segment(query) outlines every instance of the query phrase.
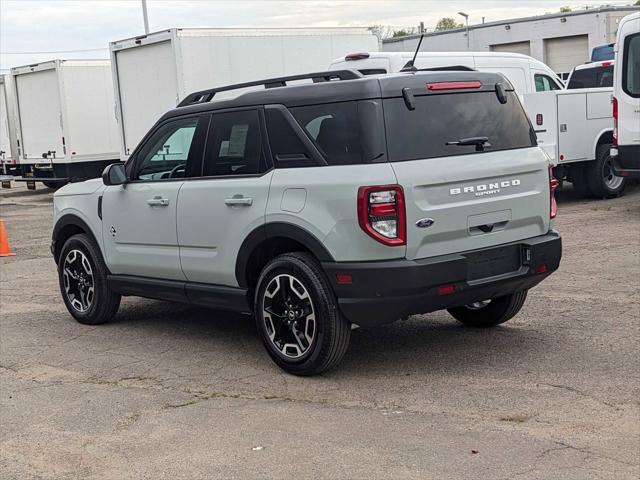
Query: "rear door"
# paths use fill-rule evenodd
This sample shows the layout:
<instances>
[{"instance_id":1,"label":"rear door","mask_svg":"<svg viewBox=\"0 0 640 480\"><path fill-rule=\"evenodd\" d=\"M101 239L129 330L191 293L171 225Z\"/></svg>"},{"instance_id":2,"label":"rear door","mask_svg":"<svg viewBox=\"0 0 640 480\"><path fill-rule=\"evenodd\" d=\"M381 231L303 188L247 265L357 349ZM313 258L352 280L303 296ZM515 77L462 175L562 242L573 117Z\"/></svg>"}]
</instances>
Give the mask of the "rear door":
<instances>
[{"instance_id":1,"label":"rear door","mask_svg":"<svg viewBox=\"0 0 640 480\"><path fill-rule=\"evenodd\" d=\"M407 220L407 258L416 259L465 251L512 242L546 233L549 227L549 184L547 159L535 144L535 136L515 93L507 91L507 104L500 103L495 91L446 91L436 94L427 94L424 86L415 98L416 109L409 111L402 98L388 98L383 101L389 156L398 181L404 190ZM482 147L445 144L472 137L487 137L489 142Z\"/></svg>"},{"instance_id":2,"label":"rear door","mask_svg":"<svg viewBox=\"0 0 640 480\"><path fill-rule=\"evenodd\" d=\"M43 159L43 154L50 152L55 152L55 158L64 157L62 125L62 116L60 100L60 94L57 70L53 69L31 72L16 76L16 86L22 142L23 158L29 161L50 162Z\"/></svg>"},{"instance_id":3,"label":"rear door","mask_svg":"<svg viewBox=\"0 0 640 480\"><path fill-rule=\"evenodd\" d=\"M261 109L252 108L215 113L209 133L205 156L196 178L184 184L179 194L177 217L177 228L182 269L187 280L192 282L231 286L237 286L235 271L237 255L243 240L256 228L264 223L270 182L273 173L265 153L265 133Z\"/></svg>"}]
</instances>

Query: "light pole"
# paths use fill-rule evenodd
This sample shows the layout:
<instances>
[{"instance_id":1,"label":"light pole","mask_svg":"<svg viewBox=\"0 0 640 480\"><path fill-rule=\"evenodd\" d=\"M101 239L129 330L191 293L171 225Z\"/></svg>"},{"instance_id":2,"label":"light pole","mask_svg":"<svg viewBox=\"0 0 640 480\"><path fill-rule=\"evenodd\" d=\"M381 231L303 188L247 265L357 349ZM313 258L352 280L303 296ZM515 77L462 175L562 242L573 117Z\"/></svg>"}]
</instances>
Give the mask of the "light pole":
<instances>
[{"instance_id":1,"label":"light pole","mask_svg":"<svg viewBox=\"0 0 640 480\"><path fill-rule=\"evenodd\" d=\"M147 10L147 5L146 0L141 0L142 4L143 19L144 23L145 34L149 34L149 26Z\"/></svg>"},{"instance_id":2,"label":"light pole","mask_svg":"<svg viewBox=\"0 0 640 480\"><path fill-rule=\"evenodd\" d=\"M468 19L469 15L463 12L459 12L457 13L465 18L465 22L466 28L465 27L466 32L467 42L467 49L468 51L470 47L469 34Z\"/></svg>"}]
</instances>

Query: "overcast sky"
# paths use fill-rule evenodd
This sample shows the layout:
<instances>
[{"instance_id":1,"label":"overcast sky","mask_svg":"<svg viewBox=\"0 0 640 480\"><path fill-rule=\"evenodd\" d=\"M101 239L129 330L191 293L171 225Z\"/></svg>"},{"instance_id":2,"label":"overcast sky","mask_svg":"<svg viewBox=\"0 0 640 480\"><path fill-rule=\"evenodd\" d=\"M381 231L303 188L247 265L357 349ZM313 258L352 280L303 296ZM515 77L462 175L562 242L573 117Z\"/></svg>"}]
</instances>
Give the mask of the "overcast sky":
<instances>
[{"instance_id":1,"label":"overcast sky","mask_svg":"<svg viewBox=\"0 0 640 480\"><path fill-rule=\"evenodd\" d=\"M148 0L150 31L174 27L294 27L317 26L323 27L384 25L398 28L416 26L421 20L431 30L442 16L459 17L456 12L463 11L470 15L470 24L480 23L483 16L491 21L557 12L561 6L569 6L575 9L599 5L607 2L583 0L483 0L468 1L392 0L333 0L329 1L293 0L284 1L260 0ZM60 58L108 58L108 41L135 36L144 33L140 0L0 0L0 69ZM101 49L85 52L78 50ZM630 4L630 1L615 4Z\"/></svg>"}]
</instances>

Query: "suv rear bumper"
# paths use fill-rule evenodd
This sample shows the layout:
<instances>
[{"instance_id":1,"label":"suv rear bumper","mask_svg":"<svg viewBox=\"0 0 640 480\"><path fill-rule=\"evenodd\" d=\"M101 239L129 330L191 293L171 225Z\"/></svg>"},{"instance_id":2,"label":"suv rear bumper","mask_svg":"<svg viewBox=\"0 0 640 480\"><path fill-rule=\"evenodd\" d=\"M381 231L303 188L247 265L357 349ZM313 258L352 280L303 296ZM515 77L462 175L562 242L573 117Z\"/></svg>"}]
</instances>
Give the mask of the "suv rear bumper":
<instances>
[{"instance_id":1,"label":"suv rear bumper","mask_svg":"<svg viewBox=\"0 0 640 480\"><path fill-rule=\"evenodd\" d=\"M336 294L341 311L351 322L364 326L372 326L391 322L408 315L429 312L459 306L532 288L558 268L562 252L561 238L557 232L551 231L545 235L485 249L418 260L401 260L374 262L332 263L322 263ZM519 266L505 273L495 274L496 262L502 262L517 251L520 256ZM350 284L338 284L337 274L351 274L352 280Z\"/></svg>"},{"instance_id":2,"label":"suv rear bumper","mask_svg":"<svg viewBox=\"0 0 640 480\"><path fill-rule=\"evenodd\" d=\"M611 151L612 155L612 164L614 172L617 176L637 178L640 177L640 145L621 145L612 147Z\"/></svg>"}]
</instances>

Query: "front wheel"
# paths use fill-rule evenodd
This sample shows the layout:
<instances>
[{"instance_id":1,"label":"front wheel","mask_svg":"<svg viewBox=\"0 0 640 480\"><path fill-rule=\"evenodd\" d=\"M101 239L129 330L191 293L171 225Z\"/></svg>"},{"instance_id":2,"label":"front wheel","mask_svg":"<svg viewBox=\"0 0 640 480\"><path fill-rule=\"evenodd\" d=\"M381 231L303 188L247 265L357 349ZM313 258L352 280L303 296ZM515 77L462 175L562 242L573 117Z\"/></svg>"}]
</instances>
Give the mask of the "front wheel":
<instances>
[{"instance_id":1,"label":"front wheel","mask_svg":"<svg viewBox=\"0 0 640 480\"><path fill-rule=\"evenodd\" d=\"M321 373L334 367L340 362L347 350L351 332L350 323L340 314L334 294L325 276L316 260L307 253L298 252L280 255L268 263L263 270L257 284L254 307L257 328L268 353L275 363L284 370L295 375L308 376Z\"/></svg>"},{"instance_id":2,"label":"front wheel","mask_svg":"<svg viewBox=\"0 0 640 480\"><path fill-rule=\"evenodd\" d=\"M107 268L103 260L99 249L91 239L85 234L78 234L69 238L65 243L62 248L58 264L59 284L64 303L72 316L79 322L84 324L95 325L107 322L115 315L119 307L121 296L111 291L107 284Z\"/></svg>"},{"instance_id":3,"label":"front wheel","mask_svg":"<svg viewBox=\"0 0 640 480\"><path fill-rule=\"evenodd\" d=\"M453 317L467 326L479 328L489 328L503 323L514 317L520 310L524 304L527 296L527 290L518 292L497 298L476 302L462 307L449 308L448 311Z\"/></svg>"}]
</instances>

